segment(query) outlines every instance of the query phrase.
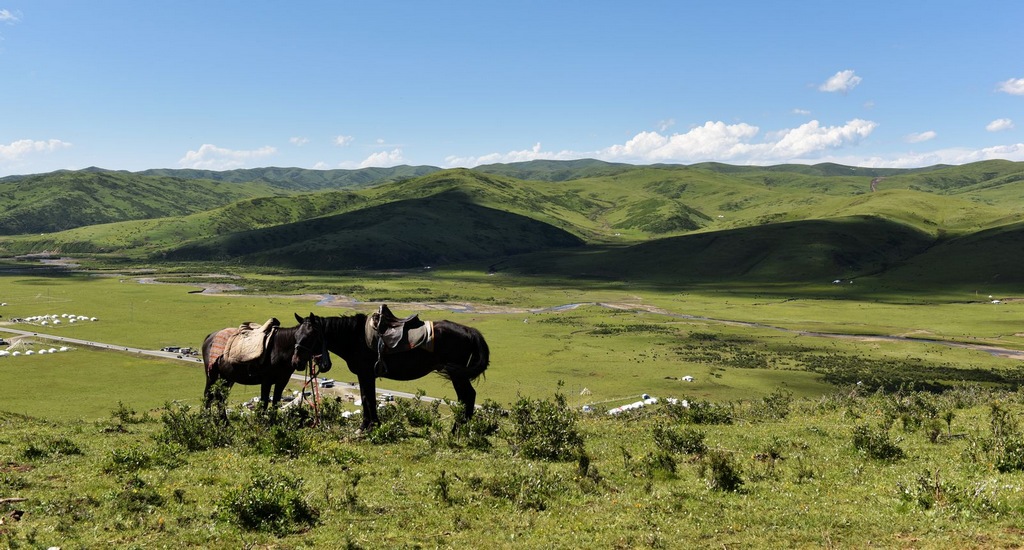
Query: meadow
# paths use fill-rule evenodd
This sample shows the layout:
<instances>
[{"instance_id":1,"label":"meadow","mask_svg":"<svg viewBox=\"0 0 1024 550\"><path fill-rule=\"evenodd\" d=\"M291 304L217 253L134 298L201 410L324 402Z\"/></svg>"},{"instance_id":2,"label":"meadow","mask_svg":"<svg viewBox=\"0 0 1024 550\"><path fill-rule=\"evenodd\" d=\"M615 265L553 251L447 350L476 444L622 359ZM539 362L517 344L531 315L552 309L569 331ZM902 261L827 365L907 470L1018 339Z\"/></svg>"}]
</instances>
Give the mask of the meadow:
<instances>
[{"instance_id":1,"label":"meadow","mask_svg":"<svg viewBox=\"0 0 1024 550\"><path fill-rule=\"evenodd\" d=\"M373 310L378 300L428 319L447 318L480 328L492 348L491 368L476 385L483 407L469 427L451 434L451 407L403 400L387 408L383 426L365 435L339 413L351 405L328 398L316 427L304 415L234 416L227 427L201 412L202 371L196 363L80 347L63 354L0 358L0 500L0 540L13 548L351 547L683 547L1017 547L1024 541L1024 436L1020 430L1022 362L947 342L1024 349L1018 323L1023 302L993 303L983 291L895 293L866 279L854 285L690 285L664 289L621 282L538 280L509 273L396 271L374 276L245 271L214 276L186 268L137 273L108 269L74 274L8 273L0 277L1 320L64 312L98 317L96 322L44 328L21 323L4 326L132 347L196 346L212 330L276 316L288 327L293 313L331 315ZM412 382L379 381L382 388L447 398L455 394L443 379L433 376ZM614 417L603 413L647 393L661 401ZM232 283L242 289L214 295L195 292L209 283ZM228 402L234 410L256 390L236 385ZM329 377L351 381L338 359ZM44 340L32 337L20 345L42 347ZM668 398L686 399L690 409L670 404Z\"/></svg>"}]
</instances>

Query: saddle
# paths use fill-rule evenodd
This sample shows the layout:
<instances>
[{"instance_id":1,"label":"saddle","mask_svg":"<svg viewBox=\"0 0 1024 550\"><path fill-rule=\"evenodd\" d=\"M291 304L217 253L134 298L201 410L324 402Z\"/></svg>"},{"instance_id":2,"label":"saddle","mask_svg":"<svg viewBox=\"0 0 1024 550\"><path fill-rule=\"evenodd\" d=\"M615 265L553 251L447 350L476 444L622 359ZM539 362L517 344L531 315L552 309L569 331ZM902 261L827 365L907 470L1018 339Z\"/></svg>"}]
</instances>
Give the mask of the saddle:
<instances>
[{"instance_id":1,"label":"saddle","mask_svg":"<svg viewBox=\"0 0 1024 550\"><path fill-rule=\"evenodd\" d=\"M223 329L231 332L227 336L222 356L222 362L243 363L253 361L261 357L265 351L272 337L280 323L276 318L272 318L262 324L251 322L244 323L237 328Z\"/></svg>"},{"instance_id":2,"label":"saddle","mask_svg":"<svg viewBox=\"0 0 1024 550\"><path fill-rule=\"evenodd\" d=\"M387 373L387 366L383 356L423 347L429 351L433 351L433 322L420 320L417 313L403 319L395 316L385 304L381 304L379 310L368 317L365 328L366 343L369 348L377 351L378 356L374 369L379 376Z\"/></svg>"}]
</instances>

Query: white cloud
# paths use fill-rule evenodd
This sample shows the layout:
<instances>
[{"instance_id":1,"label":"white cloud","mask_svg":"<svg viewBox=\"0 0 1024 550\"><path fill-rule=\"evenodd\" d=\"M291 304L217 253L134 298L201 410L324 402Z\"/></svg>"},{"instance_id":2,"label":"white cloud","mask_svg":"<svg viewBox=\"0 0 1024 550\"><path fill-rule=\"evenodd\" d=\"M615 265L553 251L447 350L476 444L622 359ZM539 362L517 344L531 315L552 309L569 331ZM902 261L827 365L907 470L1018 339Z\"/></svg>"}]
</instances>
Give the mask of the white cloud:
<instances>
[{"instance_id":1,"label":"white cloud","mask_svg":"<svg viewBox=\"0 0 1024 550\"><path fill-rule=\"evenodd\" d=\"M823 152L856 144L870 135L878 124L872 121L854 119L841 126L823 126L815 119L798 127L773 132L763 140L755 141L760 132L758 127L744 123L732 124L709 121L686 132L667 135L652 131L640 132L624 143L589 152L567 151L553 152L543 150L538 142L531 149L467 157L449 156L444 160L447 167L471 167L483 164L521 162L540 159L565 160L592 158L615 162L648 163L688 163L710 161L761 164L776 162L789 162L819 158Z\"/></svg>"},{"instance_id":2,"label":"white cloud","mask_svg":"<svg viewBox=\"0 0 1024 550\"><path fill-rule=\"evenodd\" d=\"M990 132L996 132L1006 130L1013 129L1015 126L1012 120L1007 118L1000 118L993 121L986 125L986 130Z\"/></svg>"},{"instance_id":3,"label":"white cloud","mask_svg":"<svg viewBox=\"0 0 1024 550\"><path fill-rule=\"evenodd\" d=\"M855 75L853 70L848 69L838 72L817 88L824 92L839 92L846 93L854 88L862 81L861 77Z\"/></svg>"},{"instance_id":4,"label":"white cloud","mask_svg":"<svg viewBox=\"0 0 1024 550\"><path fill-rule=\"evenodd\" d=\"M758 127L743 123L728 125L723 122L708 122L685 133L666 136L653 132L642 132L622 145L614 145L599 152L597 157L607 160L622 160L638 162L689 162L712 161L765 162L788 162L796 158L812 157L823 151L857 143L872 133L877 123L854 118L842 126L823 126L815 119L797 127L774 132L764 141L753 141L760 131Z\"/></svg>"},{"instance_id":5,"label":"white cloud","mask_svg":"<svg viewBox=\"0 0 1024 550\"><path fill-rule=\"evenodd\" d=\"M445 158L445 167L472 167L487 164L522 162L534 160L570 160L592 156L585 153L578 153L569 151L555 152L544 152L539 141L532 148L504 153L493 153L480 156L461 157L455 156L449 156Z\"/></svg>"},{"instance_id":6,"label":"white cloud","mask_svg":"<svg viewBox=\"0 0 1024 550\"><path fill-rule=\"evenodd\" d=\"M300 147L305 145L310 142L309 138L303 137L292 137L288 140L293 144Z\"/></svg>"},{"instance_id":7,"label":"white cloud","mask_svg":"<svg viewBox=\"0 0 1024 550\"><path fill-rule=\"evenodd\" d=\"M353 136L339 135L334 138L333 142L336 146L343 147L347 146L353 142L355 138Z\"/></svg>"},{"instance_id":8,"label":"white cloud","mask_svg":"<svg viewBox=\"0 0 1024 550\"><path fill-rule=\"evenodd\" d=\"M211 144L204 144L196 151L188 151L183 158L178 161L179 166L185 168L215 170L226 170L244 167L251 161L273 155L277 152L276 148L267 146L254 150L232 150L221 148Z\"/></svg>"},{"instance_id":9,"label":"white cloud","mask_svg":"<svg viewBox=\"0 0 1024 550\"><path fill-rule=\"evenodd\" d=\"M941 164L958 165L987 160L997 160L1024 161L1024 142L978 149L952 148L920 153L909 153L886 158L875 157L869 158L857 158L831 159L831 161L853 166L884 168L914 168Z\"/></svg>"},{"instance_id":10,"label":"white cloud","mask_svg":"<svg viewBox=\"0 0 1024 550\"><path fill-rule=\"evenodd\" d=\"M7 145L0 144L0 161L6 162L17 161L28 155L36 153L49 153L72 146L72 144L58 139L42 140L34 140L25 139L12 142Z\"/></svg>"},{"instance_id":11,"label":"white cloud","mask_svg":"<svg viewBox=\"0 0 1024 550\"><path fill-rule=\"evenodd\" d=\"M934 131L926 131L924 132L916 133L912 133L905 136L905 140L909 143L918 143L928 141L934 139L938 134Z\"/></svg>"},{"instance_id":12,"label":"white cloud","mask_svg":"<svg viewBox=\"0 0 1024 550\"><path fill-rule=\"evenodd\" d=\"M1018 78L1016 79L1012 78L1000 83L996 90L1013 95L1024 95L1024 78Z\"/></svg>"},{"instance_id":13,"label":"white cloud","mask_svg":"<svg viewBox=\"0 0 1024 550\"><path fill-rule=\"evenodd\" d=\"M317 170L326 170L330 168L330 165L327 163L322 161L318 161L320 162L315 163L312 169Z\"/></svg>"},{"instance_id":14,"label":"white cloud","mask_svg":"<svg viewBox=\"0 0 1024 550\"><path fill-rule=\"evenodd\" d=\"M733 158L746 155L750 150L749 140L759 132L759 128L744 123L729 125L722 122L713 122L709 121L702 126L698 126L683 134L676 134L665 136L655 132L641 132L623 144L610 146L599 153L600 158L611 159L641 159L652 162L663 162L683 159L706 158Z\"/></svg>"},{"instance_id":15,"label":"white cloud","mask_svg":"<svg viewBox=\"0 0 1024 550\"><path fill-rule=\"evenodd\" d=\"M6 9L2 9L0 12L0 22L4 22L10 24L20 21L20 18L14 13Z\"/></svg>"},{"instance_id":16,"label":"white cloud","mask_svg":"<svg viewBox=\"0 0 1024 550\"><path fill-rule=\"evenodd\" d=\"M382 151L371 155L359 164L359 168L380 167L390 167L405 163L401 149L394 149L390 151Z\"/></svg>"},{"instance_id":17,"label":"white cloud","mask_svg":"<svg viewBox=\"0 0 1024 550\"><path fill-rule=\"evenodd\" d=\"M804 116L809 116L811 113L811 111L805 109L795 108L792 111L793 114Z\"/></svg>"},{"instance_id":18,"label":"white cloud","mask_svg":"<svg viewBox=\"0 0 1024 550\"><path fill-rule=\"evenodd\" d=\"M817 120L813 120L794 129L784 131L781 139L768 147L765 156L767 160L783 160L813 155L823 150L837 148L850 144L855 144L870 135L877 126L876 122L859 119L854 119L841 126L821 126Z\"/></svg>"},{"instance_id":19,"label":"white cloud","mask_svg":"<svg viewBox=\"0 0 1024 550\"><path fill-rule=\"evenodd\" d=\"M664 132L670 128L675 125L676 121L672 118L667 119L658 122L659 131Z\"/></svg>"}]
</instances>

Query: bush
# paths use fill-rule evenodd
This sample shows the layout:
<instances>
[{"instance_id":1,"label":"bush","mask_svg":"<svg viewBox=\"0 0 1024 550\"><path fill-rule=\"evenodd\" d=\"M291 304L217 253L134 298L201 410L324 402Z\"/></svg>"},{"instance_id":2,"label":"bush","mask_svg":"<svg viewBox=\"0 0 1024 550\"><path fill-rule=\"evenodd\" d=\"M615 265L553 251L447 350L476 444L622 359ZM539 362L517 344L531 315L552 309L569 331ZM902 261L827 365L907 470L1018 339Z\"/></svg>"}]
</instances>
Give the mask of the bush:
<instances>
[{"instance_id":1,"label":"bush","mask_svg":"<svg viewBox=\"0 0 1024 550\"><path fill-rule=\"evenodd\" d=\"M135 410L125 405L123 402L119 401L117 408L111 412L111 417L115 420L122 424L139 424L152 421L148 414L142 414L141 416L137 416L138 414Z\"/></svg>"},{"instance_id":2,"label":"bush","mask_svg":"<svg viewBox=\"0 0 1024 550\"><path fill-rule=\"evenodd\" d=\"M776 391L756 402L751 405L750 411L751 419L769 421L780 420L784 419L790 414L793 397L792 392L780 390Z\"/></svg>"},{"instance_id":3,"label":"bush","mask_svg":"<svg viewBox=\"0 0 1024 550\"><path fill-rule=\"evenodd\" d=\"M547 400L530 400L522 397L512 408L511 415L513 424L510 445L519 453L528 458L556 461L576 460L583 451L584 444L582 436L578 430L576 413L567 407L564 395L556 393L554 402Z\"/></svg>"},{"instance_id":4,"label":"bush","mask_svg":"<svg viewBox=\"0 0 1024 550\"><path fill-rule=\"evenodd\" d=\"M926 470L910 482L897 482L897 491L902 503L913 505L923 510L931 510L937 508L944 508L956 513L983 514L999 514L1012 513L1004 500L998 498L998 490L986 481L970 487L960 487L946 480L941 479L938 471L933 472Z\"/></svg>"},{"instance_id":5,"label":"bush","mask_svg":"<svg viewBox=\"0 0 1024 550\"><path fill-rule=\"evenodd\" d=\"M43 458L66 456L81 455L84 453L77 444L67 438L60 437L46 440L39 445L31 441L21 453L22 458L26 460L31 460Z\"/></svg>"},{"instance_id":6,"label":"bush","mask_svg":"<svg viewBox=\"0 0 1024 550\"><path fill-rule=\"evenodd\" d=\"M554 496L564 492L564 484L559 476L552 474L545 468L534 469L529 468L514 470L499 474L486 481L481 481L477 484L492 495L512 502L518 509L544 511L547 507L548 501Z\"/></svg>"},{"instance_id":7,"label":"bush","mask_svg":"<svg viewBox=\"0 0 1024 550\"><path fill-rule=\"evenodd\" d=\"M879 460L896 460L904 458L905 454L903 449L890 440L888 431L882 428L877 428L873 429L865 425L860 425L854 428L853 441L853 445L855 449L871 458Z\"/></svg>"},{"instance_id":8,"label":"bush","mask_svg":"<svg viewBox=\"0 0 1024 550\"><path fill-rule=\"evenodd\" d=\"M669 426L656 425L653 429L653 437L659 448L672 452L679 453L684 453L696 455L702 455L707 449L705 442L705 433L697 430L689 429L680 429L675 427Z\"/></svg>"},{"instance_id":9,"label":"bush","mask_svg":"<svg viewBox=\"0 0 1024 550\"><path fill-rule=\"evenodd\" d=\"M733 424L733 410L731 406L717 405L707 401L692 401L688 405L676 404L667 404L665 408L669 415L682 422L701 425Z\"/></svg>"},{"instance_id":10,"label":"bush","mask_svg":"<svg viewBox=\"0 0 1024 550\"><path fill-rule=\"evenodd\" d=\"M367 441L379 445L399 442L408 438L412 435L406 426L402 417L396 414L382 415L381 422L374 426L365 436Z\"/></svg>"},{"instance_id":11,"label":"bush","mask_svg":"<svg viewBox=\"0 0 1024 550\"><path fill-rule=\"evenodd\" d=\"M151 513L154 509L163 505L164 499L158 492L139 477L135 476L127 481L124 487L114 500L117 507L126 512L138 514Z\"/></svg>"},{"instance_id":12,"label":"bush","mask_svg":"<svg viewBox=\"0 0 1024 550\"><path fill-rule=\"evenodd\" d=\"M240 417L233 421L232 431L237 434L236 439L241 439L238 445L243 445L245 449L258 454L273 456L284 456L296 459L310 448L307 438L307 432L304 428L308 421L308 409L291 408L286 411L273 410L259 411Z\"/></svg>"},{"instance_id":13,"label":"bush","mask_svg":"<svg viewBox=\"0 0 1024 550\"><path fill-rule=\"evenodd\" d=\"M193 413L188 405L175 405L167 404L164 408L164 413L161 419L163 423L163 429L154 436L161 443L178 445L189 451L200 451L218 447L227 447L233 442L233 433L220 414L212 409L202 409Z\"/></svg>"},{"instance_id":14,"label":"bush","mask_svg":"<svg viewBox=\"0 0 1024 550\"><path fill-rule=\"evenodd\" d=\"M272 475L265 473L255 473L247 485L236 490L231 491L223 498L222 505L229 520L248 530L270 532L280 536L301 531L316 525L319 520L320 512L301 495L302 481L287 474Z\"/></svg>"},{"instance_id":15,"label":"bush","mask_svg":"<svg viewBox=\"0 0 1024 550\"><path fill-rule=\"evenodd\" d=\"M1024 471L1024 441L1017 437L1003 439L996 449L996 459L995 463L996 467L999 471L1004 473Z\"/></svg>"},{"instance_id":16,"label":"bush","mask_svg":"<svg viewBox=\"0 0 1024 550\"><path fill-rule=\"evenodd\" d=\"M701 475L706 478L708 487L714 490L729 492L738 491L744 483L741 474L741 470L730 452L719 450L714 450L706 454L701 464Z\"/></svg>"},{"instance_id":17,"label":"bush","mask_svg":"<svg viewBox=\"0 0 1024 550\"><path fill-rule=\"evenodd\" d=\"M137 472L150 467L154 461L153 455L137 446L131 446L126 448L115 448L103 467L103 471L107 473L124 474Z\"/></svg>"}]
</instances>

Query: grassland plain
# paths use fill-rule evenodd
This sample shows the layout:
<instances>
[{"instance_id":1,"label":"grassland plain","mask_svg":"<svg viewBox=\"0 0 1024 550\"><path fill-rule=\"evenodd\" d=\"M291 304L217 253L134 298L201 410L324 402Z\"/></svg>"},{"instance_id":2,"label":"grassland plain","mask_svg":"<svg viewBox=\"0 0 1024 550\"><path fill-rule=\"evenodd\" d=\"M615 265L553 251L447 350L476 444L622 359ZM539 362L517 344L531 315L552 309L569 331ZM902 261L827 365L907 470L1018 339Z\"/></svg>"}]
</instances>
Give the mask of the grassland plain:
<instances>
[{"instance_id":1,"label":"grassland plain","mask_svg":"<svg viewBox=\"0 0 1024 550\"><path fill-rule=\"evenodd\" d=\"M377 300L395 303L397 312L449 318L481 328L492 348L492 367L478 387L480 397L508 410L525 399L544 403L561 393L565 418L578 423L584 451L573 460L555 461L524 457L514 421L501 416L483 445L478 437L447 435L452 418L443 405L424 423L422 413L389 425L388 437L356 436L356 426L338 418L318 429L281 429L285 421L239 429L251 435L190 452L168 438L172 426L195 421L202 388L199 365L84 348L64 354L1 359L0 498L26 498L1 505L0 537L11 547L382 547L676 547L680 546L1011 547L1021 543L1024 481L1019 470L999 471L1007 445L993 426L1016 433L1021 397L982 389L1012 386L1021 362L925 341L843 340L802 335L806 330L867 335L913 335L1016 346L1020 338L1011 334L1020 303L992 304L983 296L954 301L922 295L863 302L849 286L790 286L657 292L623 283L531 284L531 279L468 272L396 273L370 278L260 274L206 276L182 271L127 274L4 275L2 319L64 312L98 317L98 321L46 329L58 335L143 348L197 344L207 332L246 321L313 311L325 315L371 310ZM681 419L664 404L615 418L602 410L637 400L641 393L724 405L731 422L705 425ZM873 459L854 445L856 430L871 428L905 451L901 460ZM247 523L238 499L250 498L265 517L279 517L284 501L310 513L273 528ZM380 382L389 389L453 398L450 386L436 376L409 383ZM892 386L927 382L959 387L942 397L903 391ZM223 284L243 287L227 294L196 294L198 288ZM736 491L714 489L715 478L742 480ZM230 403L246 400L255 390L235 386ZM688 438L704 442L703 451L670 444ZM861 382L838 376L848 369L870 376ZM949 411L950 421L939 439L935 425ZM331 375L345 381L346 367L338 363ZM582 404L592 404L598 414L580 415ZM872 387L888 387L888 393L871 395Z\"/></svg>"}]
</instances>

